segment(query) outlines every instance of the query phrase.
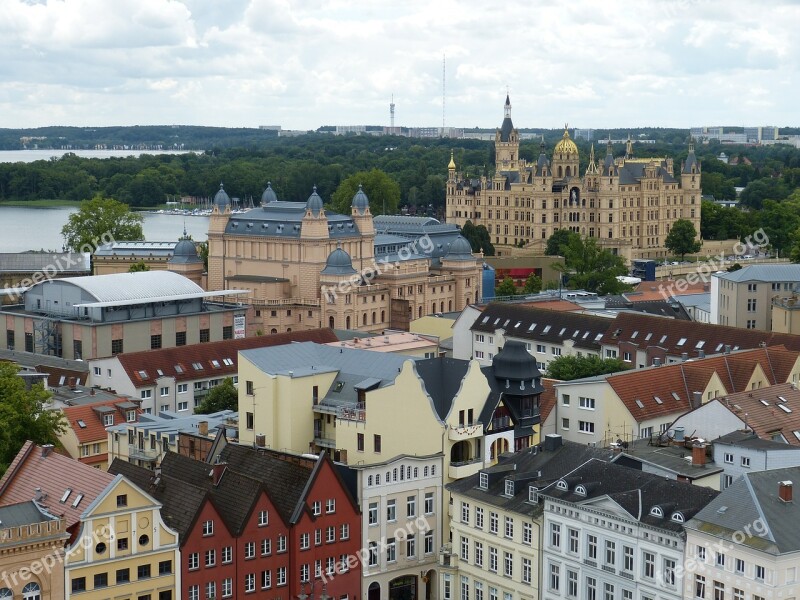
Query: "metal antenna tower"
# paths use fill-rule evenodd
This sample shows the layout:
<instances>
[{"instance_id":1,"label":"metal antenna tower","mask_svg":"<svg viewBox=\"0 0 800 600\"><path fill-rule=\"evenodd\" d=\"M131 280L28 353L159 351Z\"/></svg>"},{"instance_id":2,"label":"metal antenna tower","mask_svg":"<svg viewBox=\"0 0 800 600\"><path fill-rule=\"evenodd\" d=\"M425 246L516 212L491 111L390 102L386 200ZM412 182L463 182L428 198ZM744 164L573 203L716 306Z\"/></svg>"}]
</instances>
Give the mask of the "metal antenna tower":
<instances>
[{"instance_id":1,"label":"metal antenna tower","mask_svg":"<svg viewBox=\"0 0 800 600\"><path fill-rule=\"evenodd\" d=\"M390 108L390 123L392 130L394 129L395 125L395 104L393 100L393 93L391 97Z\"/></svg>"}]
</instances>

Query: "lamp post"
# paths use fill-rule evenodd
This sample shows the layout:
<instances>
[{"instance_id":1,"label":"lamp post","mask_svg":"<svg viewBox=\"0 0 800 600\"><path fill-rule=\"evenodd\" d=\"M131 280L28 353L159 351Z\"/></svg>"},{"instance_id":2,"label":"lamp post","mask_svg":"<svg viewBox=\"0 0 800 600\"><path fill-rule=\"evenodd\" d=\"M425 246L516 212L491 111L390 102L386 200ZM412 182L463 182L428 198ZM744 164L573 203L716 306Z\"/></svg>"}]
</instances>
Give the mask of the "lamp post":
<instances>
[{"instance_id":1,"label":"lamp post","mask_svg":"<svg viewBox=\"0 0 800 600\"><path fill-rule=\"evenodd\" d=\"M311 580L309 593L306 593L306 583L301 583L300 594L297 595L297 600L314 600L314 590L317 583L322 581L322 588L321 593L317 596L318 600L332 600L332 597L327 594L327 583L320 579L316 579L312 581Z\"/></svg>"}]
</instances>

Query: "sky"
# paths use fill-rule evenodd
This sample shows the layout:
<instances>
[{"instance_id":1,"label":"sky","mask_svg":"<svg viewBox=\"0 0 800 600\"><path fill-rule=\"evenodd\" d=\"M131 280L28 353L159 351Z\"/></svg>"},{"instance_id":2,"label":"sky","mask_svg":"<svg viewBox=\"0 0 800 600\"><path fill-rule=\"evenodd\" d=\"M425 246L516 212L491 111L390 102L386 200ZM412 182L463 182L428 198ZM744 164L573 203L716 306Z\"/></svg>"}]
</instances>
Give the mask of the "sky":
<instances>
[{"instance_id":1,"label":"sky","mask_svg":"<svg viewBox=\"0 0 800 600\"><path fill-rule=\"evenodd\" d=\"M609 127L729 125L800 125L797 108L800 91L800 0L503 0L497 1L439 0L0 0L0 127L148 125L192 125L238 127L279 125L286 129L314 129L322 125L390 125L389 103L394 96L396 126L499 127L507 90L510 95L516 127Z\"/></svg>"}]
</instances>

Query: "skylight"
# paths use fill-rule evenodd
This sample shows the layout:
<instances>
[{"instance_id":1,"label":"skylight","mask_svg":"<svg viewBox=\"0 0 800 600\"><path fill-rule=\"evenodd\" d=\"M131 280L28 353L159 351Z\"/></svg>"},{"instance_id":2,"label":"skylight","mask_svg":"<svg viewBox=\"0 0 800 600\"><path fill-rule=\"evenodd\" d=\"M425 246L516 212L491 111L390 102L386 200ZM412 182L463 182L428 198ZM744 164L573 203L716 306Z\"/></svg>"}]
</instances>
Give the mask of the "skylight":
<instances>
[{"instance_id":1,"label":"skylight","mask_svg":"<svg viewBox=\"0 0 800 600\"><path fill-rule=\"evenodd\" d=\"M651 339L652 335L652 333L648 333L645 337L645 341L649 341Z\"/></svg>"},{"instance_id":2,"label":"skylight","mask_svg":"<svg viewBox=\"0 0 800 600\"><path fill-rule=\"evenodd\" d=\"M797 440L800 441L800 431L793 431L793 433Z\"/></svg>"},{"instance_id":3,"label":"skylight","mask_svg":"<svg viewBox=\"0 0 800 600\"><path fill-rule=\"evenodd\" d=\"M183 367L182 369L181 365L175 365L175 369L176 373L181 374L184 372Z\"/></svg>"},{"instance_id":4,"label":"skylight","mask_svg":"<svg viewBox=\"0 0 800 600\"><path fill-rule=\"evenodd\" d=\"M533 323L529 326L528 331L533 331L535 329L536 325L536 323Z\"/></svg>"},{"instance_id":5,"label":"skylight","mask_svg":"<svg viewBox=\"0 0 800 600\"><path fill-rule=\"evenodd\" d=\"M561 329L558 335L561 336L563 336L565 331L566 331L566 327L565 327Z\"/></svg>"},{"instance_id":6,"label":"skylight","mask_svg":"<svg viewBox=\"0 0 800 600\"><path fill-rule=\"evenodd\" d=\"M487 323L490 317L489 316L485 316L482 320L481 323L483 324Z\"/></svg>"},{"instance_id":7,"label":"skylight","mask_svg":"<svg viewBox=\"0 0 800 600\"><path fill-rule=\"evenodd\" d=\"M634 331L631 336L631 339L635 339L636 338L638 334L638 330L636 331Z\"/></svg>"},{"instance_id":8,"label":"skylight","mask_svg":"<svg viewBox=\"0 0 800 600\"><path fill-rule=\"evenodd\" d=\"M65 503L70 495L72 490L71 488L67 488L64 493L60 500L61 503Z\"/></svg>"},{"instance_id":9,"label":"skylight","mask_svg":"<svg viewBox=\"0 0 800 600\"><path fill-rule=\"evenodd\" d=\"M162 370L161 369L157 369L157 373L159 377L162 377L164 374Z\"/></svg>"},{"instance_id":10,"label":"skylight","mask_svg":"<svg viewBox=\"0 0 800 600\"><path fill-rule=\"evenodd\" d=\"M724 345L723 343L719 343L717 347L715 348L715 352L719 352L723 346Z\"/></svg>"},{"instance_id":11,"label":"skylight","mask_svg":"<svg viewBox=\"0 0 800 600\"><path fill-rule=\"evenodd\" d=\"M590 332L591 331L586 331L582 337L582 339L586 339L589 336Z\"/></svg>"},{"instance_id":12,"label":"skylight","mask_svg":"<svg viewBox=\"0 0 800 600\"><path fill-rule=\"evenodd\" d=\"M543 334L545 334L549 332L551 328L551 325L547 325L542 331Z\"/></svg>"},{"instance_id":13,"label":"skylight","mask_svg":"<svg viewBox=\"0 0 800 600\"><path fill-rule=\"evenodd\" d=\"M635 401L637 405L640 409L644 409L644 406L641 400L640 399L636 399Z\"/></svg>"},{"instance_id":14,"label":"skylight","mask_svg":"<svg viewBox=\"0 0 800 600\"><path fill-rule=\"evenodd\" d=\"M762 399L761 401L760 399L761 404L765 406L769 406L769 402L766 402L768 401Z\"/></svg>"},{"instance_id":15,"label":"skylight","mask_svg":"<svg viewBox=\"0 0 800 600\"><path fill-rule=\"evenodd\" d=\"M659 342L661 344L662 344L666 341L667 337L667 336L665 333L661 338Z\"/></svg>"},{"instance_id":16,"label":"skylight","mask_svg":"<svg viewBox=\"0 0 800 600\"><path fill-rule=\"evenodd\" d=\"M777 406L786 413L788 414L792 413L792 410L787 406L783 404L778 404Z\"/></svg>"},{"instance_id":17,"label":"skylight","mask_svg":"<svg viewBox=\"0 0 800 600\"><path fill-rule=\"evenodd\" d=\"M514 328L518 328L521 324L521 321L519 321L515 324Z\"/></svg>"},{"instance_id":18,"label":"skylight","mask_svg":"<svg viewBox=\"0 0 800 600\"><path fill-rule=\"evenodd\" d=\"M575 338L579 335L580 331L576 329L572 337Z\"/></svg>"},{"instance_id":19,"label":"skylight","mask_svg":"<svg viewBox=\"0 0 800 600\"><path fill-rule=\"evenodd\" d=\"M146 371L142 370L141 370L137 372L137 373L141 379L148 379L148 375Z\"/></svg>"},{"instance_id":20,"label":"skylight","mask_svg":"<svg viewBox=\"0 0 800 600\"><path fill-rule=\"evenodd\" d=\"M685 338L680 338L677 344L678 347L682 346L686 343L687 339L687 338L683 337Z\"/></svg>"},{"instance_id":21,"label":"skylight","mask_svg":"<svg viewBox=\"0 0 800 600\"><path fill-rule=\"evenodd\" d=\"M500 318L499 317L495 319L494 325L496 325L500 322Z\"/></svg>"},{"instance_id":22,"label":"skylight","mask_svg":"<svg viewBox=\"0 0 800 600\"><path fill-rule=\"evenodd\" d=\"M654 399L656 403L660 405L664 403L663 402L660 398L659 396L654 396Z\"/></svg>"},{"instance_id":23,"label":"skylight","mask_svg":"<svg viewBox=\"0 0 800 600\"><path fill-rule=\"evenodd\" d=\"M778 396L778 397L781 402L787 402L787 400L786 398L782 396Z\"/></svg>"},{"instance_id":24,"label":"skylight","mask_svg":"<svg viewBox=\"0 0 800 600\"><path fill-rule=\"evenodd\" d=\"M670 393L676 401L680 401L680 399L679 395L675 392L674 391Z\"/></svg>"},{"instance_id":25,"label":"skylight","mask_svg":"<svg viewBox=\"0 0 800 600\"><path fill-rule=\"evenodd\" d=\"M196 362L192 363L192 365L195 370L203 370L203 366L202 364L198 362Z\"/></svg>"},{"instance_id":26,"label":"skylight","mask_svg":"<svg viewBox=\"0 0 800 600\"><path fill-rule=\"evenodd\" d=\"M86 428L86 423L81 419L80 418L77 422L78 426L81 428Z\"/></svg>"},{"instance_id":27,"label":"skylight","mask_svg":"<svg viewBox=\"0 0 800 600\"><path fill-rule=\"evenodd\" d=\"M220 364L218 360L214 359L213 358L210 362L214 368L220 368Z\"/></svg>"},{"instance_id":28,"label":"skylight","mask_svg":"<svg viewBox=\"0 0 800 600\"><path fill-rule=\"evenodd\" d=\"M504 323L503 327L507 327L510 322L510 319L506 319L506 321Z\"/></svg>"},{"instance_id":29,"label":"skylight","mask_svg":"<svg viewBox=\"0 0 800 600\"><path fill-rule=\"evenodd\" d=\"M695 347L696 349L700 349L704 347L705 341L704 340L700 340L696 345Z\"/></svg>"},{"instance_id":30,"label":"skylight","mask_svg":"<svg viewBox=\"0 0 800 600\"><path fill-rule=\"evenodd\" d=\"M223 360L223 364L227 366L233 366L233 360L230 358L224 358Z\"/></svg>"},{"instance_id":31,"label":"skylight","mask_svg":"<svg viewBox=\"0 0 800 600\"><path fill-rule=\"evenodd\" d=\"M74 501L72 502L72 506L73 508L77 507L85 495L81 493L76 496L76 497Z\"/></svg>"},{"instance_id":32,"label":"skylight","mask_svg":"<svg viewBox=\"0 0 800 600\"><path fill-rule=\"evenodd\" d=\"M595 338L595 341L599 341L603 336L603 333L598 333Z\"/></svg>"}]
</instances>

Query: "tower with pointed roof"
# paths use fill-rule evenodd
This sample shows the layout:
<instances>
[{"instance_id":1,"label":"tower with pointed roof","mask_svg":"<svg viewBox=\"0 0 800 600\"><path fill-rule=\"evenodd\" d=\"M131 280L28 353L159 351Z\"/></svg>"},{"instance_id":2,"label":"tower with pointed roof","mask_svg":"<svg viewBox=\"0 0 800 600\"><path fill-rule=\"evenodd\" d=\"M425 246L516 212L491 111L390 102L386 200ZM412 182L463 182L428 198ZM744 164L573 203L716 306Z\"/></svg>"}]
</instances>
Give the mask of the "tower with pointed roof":
<instances>
[{"instance_id":1,"label":"tower with pointed roof","mask_svg":"<svg viewBox=\"0 0 800 600\"><path fill-rule=\"evenodd\" d=\"M215 290L224 289L223 273L224 267L223 236L231 216L231 200L224 188L224 184L220 183L219 188L214 197L212 211L209 221L208 239L209 275L208 283L209 289Z\"/></svg>"},{"instance_id":2,"label":"tower with pointed roof","mask_svg":"<svg viewBox=\"0 0 800 600\"><path fill-rule=\"evenodd\" d=\"M568 125L565 124L564 131L561 139L556 145L553 152L552 169L553 176L557 179L562 179L566 180L579 177L579 152L577 146L570 137L568 129Z\"/></svg>"},{"instance_id":3,"label":"tower with pointed roof","mask_svg":"<svg viewBox=\"0 0 800 600\"><path fill-rule=\"evenodd\" d=\"M511 106L509 94L507 94L504 107L504 118L502 122L501 127L496 130L495 139L496 165L496 171L512 171L518 169L519 159L519 132L513 125L511 118Z\"/></svg>"}]
</instances>

